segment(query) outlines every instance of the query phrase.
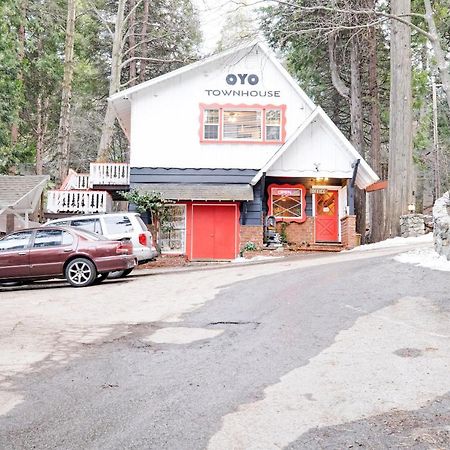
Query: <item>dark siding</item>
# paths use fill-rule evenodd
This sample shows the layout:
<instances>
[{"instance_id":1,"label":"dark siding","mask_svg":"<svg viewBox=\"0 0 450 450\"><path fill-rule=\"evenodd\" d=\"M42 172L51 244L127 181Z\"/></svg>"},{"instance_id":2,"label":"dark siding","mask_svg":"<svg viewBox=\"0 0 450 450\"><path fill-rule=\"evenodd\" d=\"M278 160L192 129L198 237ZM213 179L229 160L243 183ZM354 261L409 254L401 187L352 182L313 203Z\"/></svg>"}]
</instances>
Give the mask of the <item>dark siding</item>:
<instances>
[{"instance_id":1,"label":"dark siding","mask_svg":"<svg viewBox=\"0 0 450 450\"><path fill-rule=\"evenodd\" d=\"M254 201L241 202L241 216L240 223L243 225L262 225L262 217L263 195L263 191L262 182L260 181L253 187L254 197Z\"/></svg>"},{"instance_id":2,"label":"dark siding","mask_svg":"<svg viewBox=\"0 0 450 450\"><path fill-rule=\"evenodd\" d=\"M130 170L130 180L132 185L137 185L141 183L194 183L201 184L206 183L229 184L249 184L258 171L251 169L190 169L168 168L140 168L132 167Z\"/></svg>"},{"instance_id":3,"label":"dark siding","mask_svg":"<svg viewBox=\"0 0 450 450\"><path fill-rule=\"evenodd\" d=\"M306 214L307 216L311 216L313 215L312 208L312 194L311 194L308 192L307 191L306 198Z\"/></svg>"}]
</instances>

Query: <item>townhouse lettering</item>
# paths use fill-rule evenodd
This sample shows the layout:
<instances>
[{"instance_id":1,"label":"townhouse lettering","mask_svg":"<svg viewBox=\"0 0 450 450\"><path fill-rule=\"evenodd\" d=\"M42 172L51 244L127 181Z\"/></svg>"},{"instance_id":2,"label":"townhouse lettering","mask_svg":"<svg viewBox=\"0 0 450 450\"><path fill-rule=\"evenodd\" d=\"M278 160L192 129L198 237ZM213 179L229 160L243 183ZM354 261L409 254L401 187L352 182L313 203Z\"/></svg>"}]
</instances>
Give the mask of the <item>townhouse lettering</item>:
<instances>
[{"instance_id":1,"label":"townhouse lettering","mask_svg":"<svg viewBox=\"0 0 450 450\"><path fill-rule=\"evenodd\" d=\"M217 96L239 97L280 97L280 91L274 90L238 90L216 89L206 89L205 91L208 96L212 96L219 97Z\"/></svg>"},{"instance_id":2,"label":"townhouse lettering","mask_svg":"<svg viewBox=\"0 0 450 450\"><path fill-rule=\"evenodd\" d=\"M219 96L234 97L263 97L276 98L280 97L280 90L260 90L253 88L254 89L249 88L255 86L259 83L259 76L255 74L242 74L238 73L236 74L226 74L225 80L228 85L234 87L234 89L206 89L205 91L208 96L219 97Z\"/></svg>"}]
</instances>

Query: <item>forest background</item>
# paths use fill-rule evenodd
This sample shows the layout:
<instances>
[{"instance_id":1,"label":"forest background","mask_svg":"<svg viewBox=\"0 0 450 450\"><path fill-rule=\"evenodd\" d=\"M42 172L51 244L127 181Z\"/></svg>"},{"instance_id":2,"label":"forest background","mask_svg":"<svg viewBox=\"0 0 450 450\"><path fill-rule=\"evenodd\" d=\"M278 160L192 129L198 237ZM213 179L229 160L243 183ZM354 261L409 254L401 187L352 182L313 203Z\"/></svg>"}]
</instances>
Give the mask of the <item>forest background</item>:
<instances>
[{"instance_id":1,"label":"forest background","mask_svg":"<svg viewBox=\"0 0 450 450\"><path fill-rule=\"evenodd\" d=\"M370 194L370 241L398 233L398 217L414 207L419 212L429 209L436 198L449 189L450 177L450 79L448 58L450 45L450 6L448 0L344 0L231 1L216 52L234 46L246 39L265 38L309 96L321 106L383 179L389 178L389 189ZM80 173L87 172L91 161L128 161L128 144L107 105L108 96L120 90L165 73L201 58L202 35L198 12L190 0L0 0L0 174L49 174L57 185L70 167ZM365 196L361 193L356 197L359 208L358 229L365 235Z\"/></svg>"}]
</instances>

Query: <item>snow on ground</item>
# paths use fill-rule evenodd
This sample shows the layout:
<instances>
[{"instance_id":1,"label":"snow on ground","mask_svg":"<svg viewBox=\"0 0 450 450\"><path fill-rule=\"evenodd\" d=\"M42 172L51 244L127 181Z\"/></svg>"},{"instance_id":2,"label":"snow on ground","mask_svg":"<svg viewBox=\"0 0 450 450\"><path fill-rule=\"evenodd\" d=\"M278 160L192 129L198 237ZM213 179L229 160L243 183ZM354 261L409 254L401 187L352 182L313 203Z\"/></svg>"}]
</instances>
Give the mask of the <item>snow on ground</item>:
<instances>
[{"instance_id":1,"label":"snow on ground","mask_svg":"<svg viewBox=\"0 0 450 450\"><path fill-rule=\"evenodd\" d=\"M423 244L430 243L430 246L420 246L422 247L395 256L394 259L399 262L411 264L435 270L450 271L450 262L444 257L435 252L433 245L433 235L431 233L417 237L411 237L407 238L397 237L371 244L363 245L350 250L350 252L358 252L384 248L406 246L406 245Z\"/></svg>"},{"instance_id":2,"label":"snow on ground","mask_svg":"<svg viewBox=\"0 0 450 450\"><path fill-rule=\"evenodd\" d=\"M433 237L432 232L424 235L416 237L407 237L409 238L398 237L392 238L382 241L371 244L362 245L348 251L355 252L366 251L375 249L384 248L395 247L399 246L416 244L425 243L433 243Z\"/></svg>"},{"instance_id":3,"label":"snow on ground","mask_svg":"<svg viewBox=\"0 0 450 450\"><path fill-rule=\"evenodd\" d=\"M433 270L450 271L450 262L444 256L440 255L435 251L433 247L429 248L427 247L417 249L395 256L394 259L399 262L412 264L415 265L432 269Z\"/></svg>"}]
</instances>

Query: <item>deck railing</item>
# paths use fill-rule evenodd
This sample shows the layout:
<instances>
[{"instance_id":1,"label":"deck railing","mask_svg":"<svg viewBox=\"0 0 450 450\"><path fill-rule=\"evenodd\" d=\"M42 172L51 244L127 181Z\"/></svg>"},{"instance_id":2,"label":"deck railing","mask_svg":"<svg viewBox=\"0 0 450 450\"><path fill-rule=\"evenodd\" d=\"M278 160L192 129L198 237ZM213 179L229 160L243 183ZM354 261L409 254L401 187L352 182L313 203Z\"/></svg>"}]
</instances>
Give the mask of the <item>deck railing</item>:
<instances>
[{"instance_id":1,"label":"deck railing","mask_svg":"<svg viewBox=\"0 0 450 450\"><path fill-rule=\"evenodd\" d=\"M102 213L111 212L112 208L112 199L108 192L104 191L69 190L68 190L49 190L47 196L47 211L51 213L64 213L85 214Z\"/></svg>"},{"instance_id":2,"label":"deck railing","mask_svg":"<svg viewBox=\"0 0 450 450\"><path fill-rule=\"evenodd\" d=\"M101 185L129 185L130 181L130 173L129 164L123 163L90 163L89 187Z\"/></svg>"},{"instance_id":3,"label":"deck railing","mask_svg":"<svg viewBox=\"0 0 450 450\"><path fill-rule=\"evenodd\" d=\"M61 185L60 190L73 190L82 189L84 190L89 189L89 174L77 174L74 170L70 169L67 176Z\"/></svg>"},{"instance_id":4,"label":"deck railing","mask_svg":"<svg viewBox=\"0 0 450 450\"><path fill-rule=\"evenodd\" d=\"M77 176L75 182L75 187L74 185L73 189L78 189L85 190L89 189L89 187L90 179L89 174L77 174Z\"/></svg>"}]
</instances>

